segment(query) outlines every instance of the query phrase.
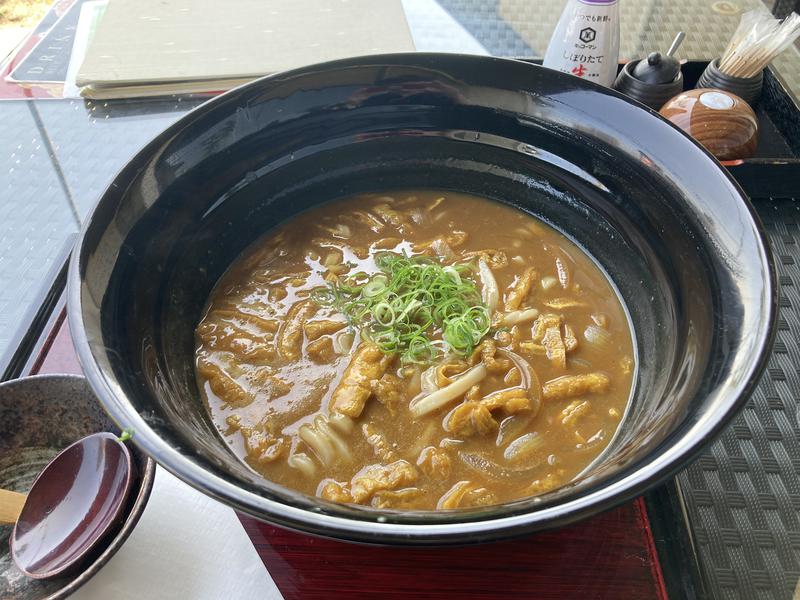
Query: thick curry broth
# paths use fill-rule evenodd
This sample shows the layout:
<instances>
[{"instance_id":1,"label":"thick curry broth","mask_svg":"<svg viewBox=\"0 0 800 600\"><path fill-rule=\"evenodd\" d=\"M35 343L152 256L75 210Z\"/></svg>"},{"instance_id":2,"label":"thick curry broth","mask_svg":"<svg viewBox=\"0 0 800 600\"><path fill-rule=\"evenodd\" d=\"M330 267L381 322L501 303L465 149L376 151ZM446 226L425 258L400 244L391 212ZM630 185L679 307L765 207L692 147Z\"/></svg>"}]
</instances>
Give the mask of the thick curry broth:
<instances>
[{"instance_id":1,"label":"thick curry broth","mask_svg":"<svg viewBox=\"0 0 800 600\"><path fill-rule=\"evenodd\" d=\"M618 427L630 395L634 368L634 355L628 319L615 290L594 262L562 234L519 210L492 201L454 192L412 191L387 196L371 194L333 202L301 214L262 237L231 266L214 289L197 332L198 381L213 420L235 452L264 477L291 488L330 499L387 508L435 509L498 503L545 492L572 480L604 450ZM467 402L462 395L423 417L414 418L408 403L420 393L418 372L428 367L403 366L397 356L376 361L390 362L384 378L399 391L399 398L375 387L357 417L334 417L335 423L314 425L316 417L336 414L331 398L363 341L338 310L309 299L310 291L359 271L376 273L375 254L386 250L413 255L427 253L446 264L482 261L490 267L501 296L495 316L525 310L528 320L510 327L495 323L485 339L499 349L494 358L523 357L537 377L525 390L529 408L478 407L494 391L524 386L513 360L489 373L471 393L467 422L459 426L452 411ZM445 385L480 363L481 359L448 359L456 365L437 383ZM533 284L515 311L505 305L523 277ZM313 430L311 445L297 434ZM475 272L472 276L480 290L483 282Z\"/></svg>"}]
</instances>

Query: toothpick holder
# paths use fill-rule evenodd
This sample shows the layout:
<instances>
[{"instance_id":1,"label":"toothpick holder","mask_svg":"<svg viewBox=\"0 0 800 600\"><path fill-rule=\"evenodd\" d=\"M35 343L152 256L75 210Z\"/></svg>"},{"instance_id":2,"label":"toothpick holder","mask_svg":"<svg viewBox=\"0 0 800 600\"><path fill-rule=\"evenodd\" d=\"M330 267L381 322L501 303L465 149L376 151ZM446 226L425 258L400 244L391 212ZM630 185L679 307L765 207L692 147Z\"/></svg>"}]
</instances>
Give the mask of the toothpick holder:
<instances>
[{"instance_id":1,"label":"toothpick holder","mask_svg":"<svg viewBox=\"0 0 800 600\"><path fill-rule=\"evenodd\" d=\"M707 67L697 82L696 88L715 88L730 92L738 96L744 100L750 105L754 105L760 96L763 84L763 71L758 73L756 76L748 78L741 78L728 75L719 70L719 59L714 59Z\"/></svg>"}]
</instances>

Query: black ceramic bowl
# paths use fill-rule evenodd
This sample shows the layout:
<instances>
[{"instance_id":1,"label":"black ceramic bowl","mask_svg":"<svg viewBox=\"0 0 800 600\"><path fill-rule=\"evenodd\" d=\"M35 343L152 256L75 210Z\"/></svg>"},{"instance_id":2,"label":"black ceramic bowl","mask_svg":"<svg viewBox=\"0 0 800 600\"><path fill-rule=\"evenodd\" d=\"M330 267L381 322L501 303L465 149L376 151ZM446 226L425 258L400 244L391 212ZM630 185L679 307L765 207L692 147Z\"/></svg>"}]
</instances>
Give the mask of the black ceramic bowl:
<instances>
[{"instance_id":1,"label":"black ceramic bowl","mask_svg":"<svg viewBox=\"0 0 800 600\"><path fill-rule=\"evenodd\" d=\"M69 285L69 320L83 367L96 392L115 421L136 430L134 441L166 468L200 490L260 519L320 535L380 543L458 543L496 539L574 521L637 495L683 465L728 422L756 383L771 344L775 313L775 280L769 252L753 210L734 181L707 152L670 124L617 93L570 76L516 61L457 55L408 54L356 58L309 67L265 78L220 96L188 114L147 145L116 177L86 224L72 262ZM464 191L515 205L549 222L576 240L606 268L627 303L636 333L639 367L633 403L612 446L582 479L546 495L490 508L438 513L376 511L332 504L264 481L235 458L208 418L197 390L193 368L193 331L208 295L220 275L247 245L272 226L315 204L354 193L412 187Z\"/></svg>"}]
</instances>

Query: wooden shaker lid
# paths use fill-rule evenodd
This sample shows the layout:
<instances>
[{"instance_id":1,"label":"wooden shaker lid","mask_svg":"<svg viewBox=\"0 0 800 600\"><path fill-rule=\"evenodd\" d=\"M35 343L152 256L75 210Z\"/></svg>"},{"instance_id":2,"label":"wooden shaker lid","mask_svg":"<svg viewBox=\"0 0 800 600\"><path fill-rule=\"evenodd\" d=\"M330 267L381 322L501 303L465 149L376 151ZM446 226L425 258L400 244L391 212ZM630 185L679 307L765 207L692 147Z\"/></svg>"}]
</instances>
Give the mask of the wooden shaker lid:
<instances>
[{"instance_id":1,"label":"wooden shaker lid","mask_svg":"<svg viewBox=\"0 0 800 600\"><path fill-rule=\"evenodd\" d=\"M758 138L758 123L755 114L750 106L738 96L722 90L705 88L682 92L671 99L661 108L660 114L690 135L720 160L728 160L748 158L753 156L756 150Z\"/></svg>"}]
</instances>

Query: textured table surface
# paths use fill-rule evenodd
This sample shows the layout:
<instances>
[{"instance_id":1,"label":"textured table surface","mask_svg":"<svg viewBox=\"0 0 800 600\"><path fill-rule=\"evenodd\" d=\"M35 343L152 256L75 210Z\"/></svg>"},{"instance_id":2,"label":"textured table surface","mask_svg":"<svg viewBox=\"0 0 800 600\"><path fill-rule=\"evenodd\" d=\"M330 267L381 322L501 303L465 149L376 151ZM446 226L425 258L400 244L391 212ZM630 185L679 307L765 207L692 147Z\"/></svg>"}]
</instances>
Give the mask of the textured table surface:
<instances>
[{"instance_id":1,"label":"textured table surface","mask_svg":"<svg viewBox=\"0 0 800 600\"><path fill-rule=\"evenodd\" d=\"M800 575L800 286L800 202L794 199L760 199L755 202L767 230L776 261L781 289L779 322L776 343L766 373L744 410L718 440L678 477L679 485L684 489L687 507L707 580L715 598L788 600L800 597L795 591Z\"/></svg>"}]
</instances>

